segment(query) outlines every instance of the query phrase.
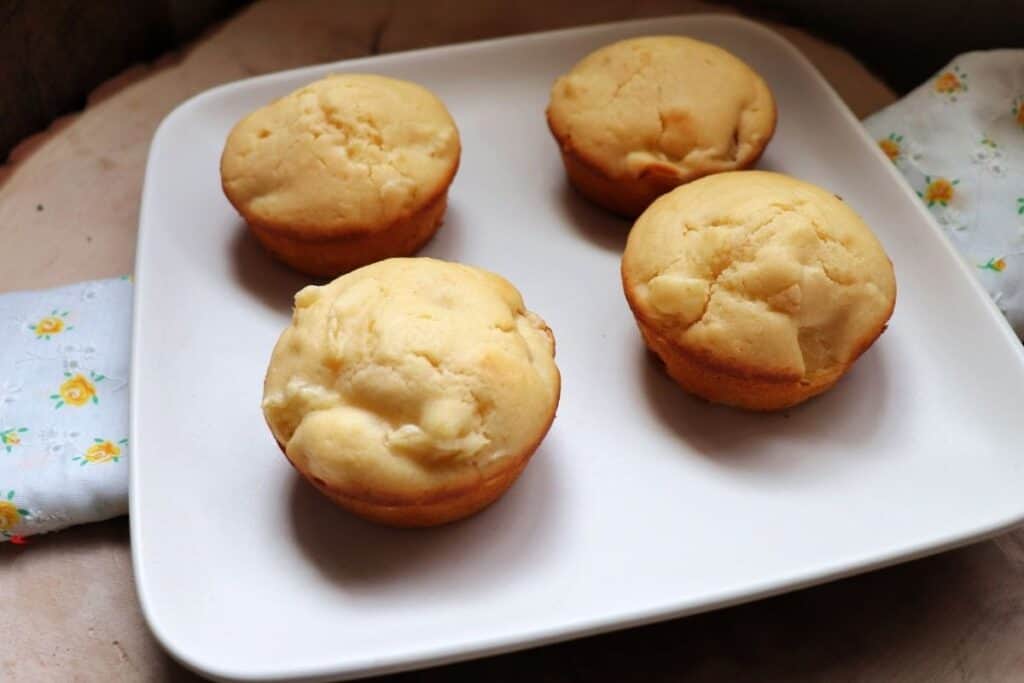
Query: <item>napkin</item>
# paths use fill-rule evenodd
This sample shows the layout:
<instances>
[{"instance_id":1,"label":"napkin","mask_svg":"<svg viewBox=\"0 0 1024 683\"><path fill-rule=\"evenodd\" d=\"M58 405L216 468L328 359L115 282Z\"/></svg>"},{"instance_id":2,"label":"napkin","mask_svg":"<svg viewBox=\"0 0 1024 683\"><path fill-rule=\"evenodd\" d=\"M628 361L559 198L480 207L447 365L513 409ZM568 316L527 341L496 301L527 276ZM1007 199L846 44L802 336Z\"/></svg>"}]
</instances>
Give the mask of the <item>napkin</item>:
<instances>
[{"instance_id":1,"label":"napkin","mask_svg":"<svg viewBox=\"0 0 1024 683\"><path fill-rule=\"evenodd\" d=\"M1020 336L1024 337L1024 49L965 52L904 98L866 119L864 124L915 191Z\"/></svg>"},{"instance_id":2,"label":"napkin","mask_svg":"<svg viewBox=\"0 0 1024 683\"><path fill-rule=\"evenodd\" d=\"M128 438L128 378L130 359L132 287L129 275L42 291L25 291L0 295L0 325L4 329L0 351L0 541L20 541L26 536L125 514L127 509L129 443Z\"/></svg>"}]
</instances>

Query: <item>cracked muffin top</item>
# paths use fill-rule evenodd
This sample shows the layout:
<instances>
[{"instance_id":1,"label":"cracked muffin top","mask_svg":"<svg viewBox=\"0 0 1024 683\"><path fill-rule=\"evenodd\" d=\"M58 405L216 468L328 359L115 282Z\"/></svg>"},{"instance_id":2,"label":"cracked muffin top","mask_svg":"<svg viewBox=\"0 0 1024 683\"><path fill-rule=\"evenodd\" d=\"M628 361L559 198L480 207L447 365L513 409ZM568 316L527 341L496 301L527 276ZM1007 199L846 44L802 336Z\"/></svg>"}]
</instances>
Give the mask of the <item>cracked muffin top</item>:
<instances>
[{"instance_id":1,"label":"cracked muffin top","mask_svg":"<svg viewBox=\"0 0 1024 683\"><path fill-rule=\"evenodd\" d=\"M341 74L318 80L250 114L236 125L228 137L221 160L222 183L226 196L247 220L283 230L324 235L374 232L416 212L445 192L457 169L460 152L459 134L445 105L427 89L410 82L375 75Z\"/></svg>"},{"instance_id":2,"label":"cracked muffin top","mask_svg":"<svg viewBox=\"0 0 1024 683\"><path fill-rule=\"evenodd\" d=\"M526 309L518 291L506 280L482 269L428 258L397 258L381 261L352 272L324 286L308 286L296 294L292 325L285 330L274 349L265 382L263 408L268 425L291 461L303 472L343 492L382 492L396 499L457 489L489 478L534 449L553 419L561 382L554 360L554 339L544 321Z\"/></svg>"},{"instance_id":3,"label":"cracked muffin top","mask_svg":"<svg viewBox=\"0 0 1024 683\"><path fill-rule=\"evenodd\" d=\"M627 297L640 323L652 327L680 351L708 365L735 374L782 380L801 380L851 363L885 326L894 306L896 287L892 265L877 238L853 210L837 196L821 188L781 174L755 171L739 171L710 176L673 190L653 203L632 228L622 262L622 275Z\"/></svg>"},{"instance_id":4,"label":"cracked muffin top","mask_svg":"<svg viewBox=\"0 0 1024 683\"><path fill-rule=\"evenodd\" d=\"M553 84L548 112L549 125L563 146L610 178L662 176L685 182L707 174L743 168L757 160L774 131L776 112L773 97L763 79L738 58L716 46L680 36L653 36L620 41L591 53Z\"/></svg>"}]
</instances>

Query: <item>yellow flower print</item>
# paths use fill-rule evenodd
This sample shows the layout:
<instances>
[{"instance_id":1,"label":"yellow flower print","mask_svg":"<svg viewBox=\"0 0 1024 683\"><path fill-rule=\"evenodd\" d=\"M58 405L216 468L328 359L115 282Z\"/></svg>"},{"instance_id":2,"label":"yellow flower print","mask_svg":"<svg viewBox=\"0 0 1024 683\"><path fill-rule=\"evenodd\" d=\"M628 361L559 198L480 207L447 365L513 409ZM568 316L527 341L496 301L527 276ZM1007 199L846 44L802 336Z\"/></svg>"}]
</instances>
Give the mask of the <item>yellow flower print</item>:
<instances>
[{"instance_id":1,"label":"yellow flower print","mask_svg":"<svg viewBox=\"0 0 1024 683\"><path fill-rule=\"evenodd\" d=\"M105 377L90 371L88 378L81 374L64 373L66 380L60 385L59 393L50 395L51 399L55 401L55 409L59 409L66 404L75 407L82 407L89 403L98 404L99 400L97 394L96 383L103 381Z\"/></svg>"},{"instance_id":2,"label":"yellow flower print","mask_svg":"<svg viewBox=\"0 0 1024 683\"><path fill-rule=\"evenodd\" d=\"M897 143L889 139L883 139L878 142L879 146L885 154L890 160L894 160L900 155L900 147Z\"/></svg>"},{"instance_id":3,"label":"yellow flower print","mask_svg":"<svg viewBox=\"0 0 1024 683\"><path fill-rule=\"evenodd\" d=\"M82 375L78 374L64 381L61 386L59 392L62 399L68 404L74 406L80 406L84 405L91 399L96 398L96 392L95 385Z\"/></svg>"},{"instance_id":4,"label":"yellow flower print","mask_svg":"<svg viewBox=\"0 0 1024 683\"><path fill-rule=\"evenodd\" d=\"M968 91L967 80L967 74L960 69L957 65L952 65L951 69L941 73L935 78L934 85L934 89L937 93L949 96L949 100L956 101L956 94Z\"/></svg>"},{"instance_id":5,"label":"yellow flower print","mask_svg":"<svg viewBox=\"0 0 1024 683\"><path fill-rule=\"evenodd\" d=\"M0 497L0 534L8 538L11 534L9 532L21 522L23 518L27 518L31 516L27 510L20 508L13 502L14 494L14 490L9 490L5 497Z\"/></svg>"},{"instance_id":6,"label":"yellow flower print","mask_svg":"<svg viewBox=\"0 0 1024 683\"><path fill-rule=\"evenodd\" d=\"M935 91L942 93L952 93L961 89L961 84L959 78L952 72L943 72L936 80L935 85Z\"/></svg>"},{"instance_id":7,"label":"yellow flower print","mask_svg":"<svg viewBox=\"0 0 1024 683\"><path fill-rule=\"evenodd\" d=\"M12 428L0 431L0 446L2 446L7 453L12 452L12 448L21 444L21 434L28 432L27 428L22 427L20 428Z\"/></svg>"},{"instance_id":8,"label":"yellow flower print","mask_svg":"<svg viewBox=\"0 0 1024 683\"><path fill-rule=\"evenodd\" d=\"M935 202L948 203L953 197L954 191L952 183L944 178L939 178L929 183L925 193L925 199L930 203Z\"/></svg>"},{"instance_id":9,"label":"yellow flower print","mask_svg":"<svg viewBox=\"0 0 1024 683\"><path fill-rule=\"evenodd\" d=\"M69 314L68 311L59 311L59 309L55 309L49 315L42 317L36 324L28 326L35 334L37 339L42 339L49 340L54 335L74 329L73 326L66 326L66 319Z\"/></svg>"},{"instance_id":10,"label":"yellow flower print","mask_svg":"<svg viewBox=\"0 0 1024 683\"><path fill-rule=\"evenodd\" d=\"M902 152L901 145L903 137L892 132L888 137L878 141L879 146L883 152L890 160L895 162L900 156Z\"/></svg>"},{"instance_id":11,"label":"yellow flower print","mask_svg":"<svg viewBox=\"0 0 1024 683\"><path fill-rule=\"evenodd\" d=\"M83 466L90 463L95 464L107 462L118 462L121 456L122 449L127 443L127 439L122 439L115 444L112 440L94 439L94 444L87 449L83 455L72 458Z\"/></svg>"},{"instance_id":12,"label":"yellow flower print","mask_svg":"<svg viewBox=\"0 0 1024 683\"><path fill-rule=\"evenodd\" d=\"M941 177L933 179L929 176L926 176L927 185L923 193L919 192L918 195L923 198L926 203L930 207L937 203L942 206L946 206L953 200L955 193L955 186L959 183L958 179L949 180Z\"/></svg>"},{"instance_id":13,"label":"yellow flower print","mask_svg":"<svg viewBox=\"0 0 1024 683\"><path fill-rule=\"evenodd\" d=\"M15 527L21 520L20 514L15 504L7 500L0 500L0 531L5 532Z\"/></svg>"},{"instance_id":14,"label":"yellow flower print","mask_svg":"<svg viewBox=\"0 0 1024 683\"><path fill-rule=\"evenodd\" d=\"M43 318L36 324L35 328L36 334L40 336L50 334L50 335L60 333L64 328L64 322L60 317L54 316L48 316Z\"/></svg>"},{"instance_id":15,"label":"yellow flower print","mask_svg":"<svg viewBox=\"0 0 1024 683\"><path fill-rule=\"evenodd\" d=\"M984 269L999 273L1003 272L1005 269L1007 264L1003 258L993 258L995 257L989 259L986 263L978 266L980 269Z\"/></svg>"}]
</instances>

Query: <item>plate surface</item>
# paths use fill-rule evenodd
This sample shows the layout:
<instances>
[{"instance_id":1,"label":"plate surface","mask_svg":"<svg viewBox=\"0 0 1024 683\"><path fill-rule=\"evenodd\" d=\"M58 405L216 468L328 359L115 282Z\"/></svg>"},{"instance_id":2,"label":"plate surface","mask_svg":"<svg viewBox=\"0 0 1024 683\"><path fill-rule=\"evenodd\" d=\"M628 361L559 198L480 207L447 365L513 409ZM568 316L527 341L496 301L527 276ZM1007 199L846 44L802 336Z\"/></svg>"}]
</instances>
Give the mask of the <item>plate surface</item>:
<instances>
[{"instance_id":1,"label":"plate surface","mask_svg":"<svg viewBox=\"0 0 1024 683\"><path fill-rule=\"evenodd\" d=\"M180 660L212 677L248 679L350 677L483 655L720 607L925 554L994 533L1024 518L1020 406L1024 404L1024 359L1020 344L895 171L813 67L785 40L744 20L705 16L638 21L378 57L281 73L216 88L181 105L162 124L151 147L140 220L132 388L132 543L137 584L146 617L160 641ZM331 71L371 71L421 82L446 101L461 131L464 151L444 227L423 254L485 267L508 277L555 332L564 387L557 421L521 480L501 501L473 519L433 531L380 529L347 516L297 479L269 436L260 412L261 383L271 348L289 319L291 295L307 281L264 256L220 192L218 162L226 133L243 114ZM590 206L569 191L543 115L551 82L587 52L625 36L678 32L716 43L742 57L767 79L781 110L777 134L759 165L818 183L840 194L873 226L894 261L900 290L891 328L832 392L786 414L752 415L704 404L683 394L649 361L624 300L617 269L628 225Z\"/></svg>"}]
</instances>

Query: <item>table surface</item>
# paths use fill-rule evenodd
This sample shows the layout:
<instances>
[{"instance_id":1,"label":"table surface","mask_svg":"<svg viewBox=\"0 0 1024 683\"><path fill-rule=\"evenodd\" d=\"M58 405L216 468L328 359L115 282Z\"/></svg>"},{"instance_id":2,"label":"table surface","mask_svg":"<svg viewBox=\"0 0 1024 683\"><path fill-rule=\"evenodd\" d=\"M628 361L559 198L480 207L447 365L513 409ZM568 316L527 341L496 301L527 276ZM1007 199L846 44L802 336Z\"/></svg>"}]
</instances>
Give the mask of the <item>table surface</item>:
<instances>
[{"instance_id":1,"label":"table surface","mask_svg":"<svg viewBox=\"0 0 1024 683\"><path fill-rule=\"evenodd\" d=\"M152 64L131 69L93 92L85 111L58 121L47 131L24 142L0 170L0 291L49 286L128 272L132 269L140 192L149 139L161 119L182 100L216 84L271 71L377 53L598 22L699 11L724 11L723 6L673 1L555 3L545 0L506 2L352 2L263 0L206 33L195 43ZM739 607L602 636L391 678L424 680L577 681L857 680L942 681L1024 679L1024 531L889 569ZM142 620L132 580L127 520L119 519L33 539L27 546L0 545L0 632L7 634L0 658L0 679L7 681L190 680L194 678L160 650ZM773 25L815 63L857 115L864 116L894 100L893 94L845 52L792 28Z\"/></svg>"}]
</instances>

